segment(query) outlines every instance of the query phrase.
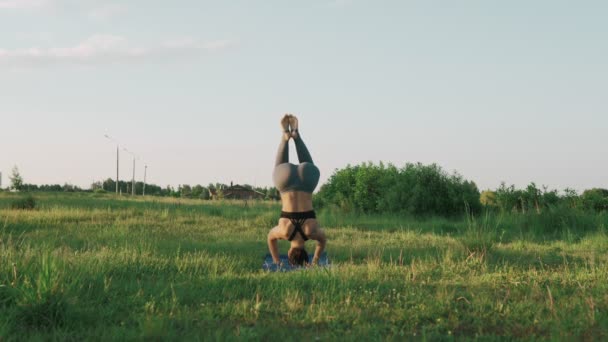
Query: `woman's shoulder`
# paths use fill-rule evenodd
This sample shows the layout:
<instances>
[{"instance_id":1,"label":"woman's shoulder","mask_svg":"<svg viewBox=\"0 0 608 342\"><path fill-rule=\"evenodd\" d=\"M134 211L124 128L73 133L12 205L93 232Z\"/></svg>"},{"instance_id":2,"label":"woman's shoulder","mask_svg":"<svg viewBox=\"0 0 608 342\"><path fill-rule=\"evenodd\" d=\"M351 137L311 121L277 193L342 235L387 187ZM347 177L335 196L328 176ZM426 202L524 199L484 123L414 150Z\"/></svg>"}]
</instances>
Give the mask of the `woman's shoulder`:
<instances>
[{"instance_id":1,"label":"woman's shoulder","mask_svg":"<svg viewBox=\"0 0 608 342\"><path fill-rule=\"evenodd\" d=\"M308 219L304 222L303 227L304 231L312 238L314 239L314 237L317 233L318 232L322 230L320 225L317 219Z\"/></svg>"}]
</instances>

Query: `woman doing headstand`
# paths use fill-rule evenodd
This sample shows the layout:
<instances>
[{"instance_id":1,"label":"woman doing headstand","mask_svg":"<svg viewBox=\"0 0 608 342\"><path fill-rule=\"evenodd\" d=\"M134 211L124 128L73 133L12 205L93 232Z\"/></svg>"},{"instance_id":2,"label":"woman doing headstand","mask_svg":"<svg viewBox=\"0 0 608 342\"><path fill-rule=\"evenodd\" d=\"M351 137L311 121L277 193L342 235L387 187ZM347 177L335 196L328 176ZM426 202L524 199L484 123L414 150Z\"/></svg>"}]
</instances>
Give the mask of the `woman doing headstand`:
<instances>
[{"instance_id":1,"label":"woman doing headstand","mask_svg":"<svg viewBox=\"0 0 608 342\"><path fill-rule=\"evenodd\" d=\"M308 255L305 249L305 241L310 240L317 240L317 244L313 258L312 263L317 264L326 244L326 237L317 220L312 203L312 194L318 183L320 175L318 168L314 165L311 156L302 139L298 129L298 120L294 115L286 114L281 121L283 133L276 160L273 177L275 185L280 192L282 204L282 212L277 226L271 229L268 235L268 246L274 262L279 265L280 261L277 239L286 240L292 242L288 254L289 263L293 265L303 265L308 263ZM289 164L289 149L288 142L293 137L300 165Z\"/></svg>"}]
</instances>

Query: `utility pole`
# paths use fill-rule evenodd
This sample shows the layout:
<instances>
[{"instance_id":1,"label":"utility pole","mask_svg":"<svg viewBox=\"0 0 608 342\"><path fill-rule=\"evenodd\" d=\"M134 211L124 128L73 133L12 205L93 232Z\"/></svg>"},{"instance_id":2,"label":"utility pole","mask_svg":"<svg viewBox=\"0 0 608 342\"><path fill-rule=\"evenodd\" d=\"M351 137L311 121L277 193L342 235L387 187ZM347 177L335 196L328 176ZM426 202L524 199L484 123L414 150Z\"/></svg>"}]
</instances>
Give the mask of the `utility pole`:
<instances>
[{"instance_id":1,"label":"utility pole","mask_svg":"<svg viewBox=\"0 0 608 342\"><path fill-rule=\"evenodd\" d=\"M145 196L146 180L147 169L147 165L145 165L144 172L144 176L143 187L142 196Z\"/></svg>"},{"instance_id":2,"label":"utility pole","mask_svg":"<svg viewBox=\"0 0 608 342\"><path fill-rule=\"evenodd\" d=\"M133 167L132 176L131 193L134 197L135 193L135 169L136 159L138 159L138 157L133 153L125 148L123 148L124 151L130 154L133 158Z\"/></svg>"},{"instance_id":3,"label":"utility pole","mask_svg":"<svg viewBox=\"0 0 608 342\"><path fill-rule=\"evenodd\" d=\"M134 197L135 193L135 157L133 157L133 168L132 185L132 194Z\"/></svg>"},{"instance_id":4,"label":"utility pole","mask_svg":"<svg viewBox=\"0 0 608 342\"><path fill-rule=\"evenodd\" d=\"M119 147L117 144L116 155L116 182L115 186L116 190L116 194L119 194Z\"/></svg>"}]
</instances>

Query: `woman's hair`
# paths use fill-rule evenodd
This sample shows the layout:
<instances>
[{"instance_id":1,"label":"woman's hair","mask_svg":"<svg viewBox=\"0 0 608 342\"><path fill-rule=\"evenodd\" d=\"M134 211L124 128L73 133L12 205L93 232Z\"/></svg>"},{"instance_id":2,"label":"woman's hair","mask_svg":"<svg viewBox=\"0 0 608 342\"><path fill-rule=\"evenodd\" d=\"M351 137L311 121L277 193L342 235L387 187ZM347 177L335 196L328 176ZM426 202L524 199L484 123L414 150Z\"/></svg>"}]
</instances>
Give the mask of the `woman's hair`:
<instances>
[{"instance_id":1,"label":"woman's hair","mask_svg":"<svg viewBox=\"0 0 608 342\"><path fill-rule=\"evenodd\" d=\"M303 266L309 262L309 259L308 254L304 248L291 248L288 252L288 260L291 265L296 266Z\"/></svg>"}]
</instances>

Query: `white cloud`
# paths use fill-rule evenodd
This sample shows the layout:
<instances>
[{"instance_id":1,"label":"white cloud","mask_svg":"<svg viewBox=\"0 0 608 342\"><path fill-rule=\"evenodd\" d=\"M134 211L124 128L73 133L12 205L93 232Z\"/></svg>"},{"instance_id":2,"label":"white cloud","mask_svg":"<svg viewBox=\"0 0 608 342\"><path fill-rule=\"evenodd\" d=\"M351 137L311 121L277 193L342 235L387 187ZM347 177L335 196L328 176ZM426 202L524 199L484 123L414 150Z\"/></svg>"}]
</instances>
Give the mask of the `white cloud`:
<instances>
[{"instance_id":1,"label":"white cloud","mask_svg":"<svg viewBox=\"0 0 608 342\"><path fill-rule=\"evenodd\" d=\"M205 51L214 51L221 50L233 45L233 41L223 40L208 42L200 42L193 38L181 38L166 42L157 46L139 46L131 44L125 37L113 35L94 35L71 47L32 48L8 50L0 49L0 65L17 66L40 66L56 64L74 64L83 65L130 62L139 62L152 59L161 59L192 56Z\"/></svg>"}]
</instances>

